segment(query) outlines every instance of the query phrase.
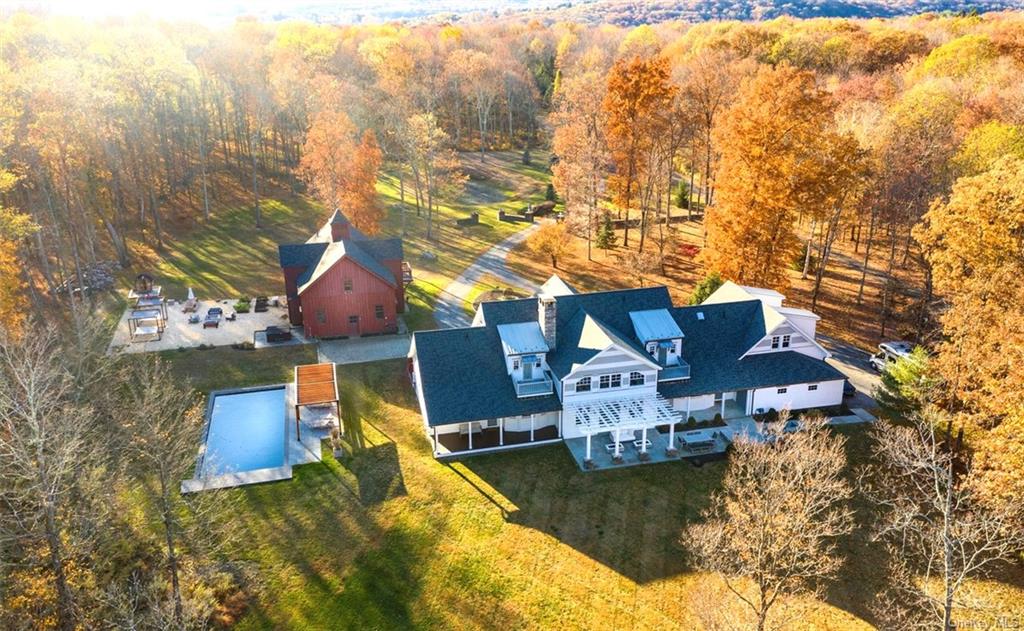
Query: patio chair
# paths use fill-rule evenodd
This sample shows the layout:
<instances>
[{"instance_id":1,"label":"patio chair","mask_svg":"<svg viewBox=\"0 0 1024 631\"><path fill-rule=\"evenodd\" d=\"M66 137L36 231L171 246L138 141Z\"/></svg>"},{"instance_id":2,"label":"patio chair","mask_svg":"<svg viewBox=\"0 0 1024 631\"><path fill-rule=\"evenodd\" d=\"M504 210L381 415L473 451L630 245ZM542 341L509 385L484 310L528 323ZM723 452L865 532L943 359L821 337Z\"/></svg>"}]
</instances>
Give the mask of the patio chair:
<instances>
[{"instance_id":1,"label":"patio chair","mask_svg":"<svg viewBox=\"0 0 1024 631\"><path fill-rule=\"evenodd\" d=\"M653 443L649 438L645 441L641 439L636 439L638 440L634 440L632 444L638 449L649 449Z\"/></svg>"}]
</instances>

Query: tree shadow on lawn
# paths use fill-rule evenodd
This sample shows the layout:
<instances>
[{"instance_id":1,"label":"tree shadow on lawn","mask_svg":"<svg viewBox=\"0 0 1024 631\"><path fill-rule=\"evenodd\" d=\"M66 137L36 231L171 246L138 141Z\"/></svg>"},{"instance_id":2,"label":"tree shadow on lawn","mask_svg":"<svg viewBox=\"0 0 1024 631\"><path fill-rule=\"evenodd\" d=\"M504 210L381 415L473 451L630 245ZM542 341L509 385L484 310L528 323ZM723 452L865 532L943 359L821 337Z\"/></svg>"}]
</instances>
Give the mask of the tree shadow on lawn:
<instances>
[{"instance_id":1,"label":"tree shadow on lawn","mask_svg":"<svg viewBox=\"0 0 1024 631\"><path fill-rule=\"evenodd\" d=\"M700 520L700 512L708 505L710 494L719 487L726 469L725 461L709 464L699 468L682 461L639 466L615 470L581 472L563 444L519 451L477 456L465 459L462 464L497 491L516 508L506 512L497 501L475 485L476 489L501 510L506 521L541 531L638 583L647 583L689 571L680 537L685 526Z\"/></svg>"}]
</instances>

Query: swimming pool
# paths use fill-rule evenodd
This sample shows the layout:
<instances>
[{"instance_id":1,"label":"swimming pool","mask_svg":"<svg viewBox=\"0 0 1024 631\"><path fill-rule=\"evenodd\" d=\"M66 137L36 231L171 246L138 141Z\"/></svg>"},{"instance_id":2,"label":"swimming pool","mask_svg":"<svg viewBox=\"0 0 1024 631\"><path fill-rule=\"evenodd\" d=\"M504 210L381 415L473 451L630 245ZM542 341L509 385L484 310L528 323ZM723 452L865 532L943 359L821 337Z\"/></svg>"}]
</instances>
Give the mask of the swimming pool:
<instances>
[{"instance_id":1,"label":"swimming pool","mask_svg":"<svg viewBox=\"0 0 1024 631\"><path fill-rule=\"evenodd\" d=\"M209 409L207 438L198 477L205 478L219 475L285 466L285 387L273 387L259 389L211 394L212 400Z\"/></svg>"}]
</instances>

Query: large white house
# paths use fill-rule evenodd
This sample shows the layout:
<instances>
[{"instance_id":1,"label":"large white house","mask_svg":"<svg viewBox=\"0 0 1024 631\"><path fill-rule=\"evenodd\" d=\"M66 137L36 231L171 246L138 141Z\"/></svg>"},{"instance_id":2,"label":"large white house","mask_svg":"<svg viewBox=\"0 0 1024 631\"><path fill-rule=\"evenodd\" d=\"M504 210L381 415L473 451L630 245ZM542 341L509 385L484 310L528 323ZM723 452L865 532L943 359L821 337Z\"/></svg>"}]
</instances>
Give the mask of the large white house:
<instances>
[{"instance_id":1,"label":"large white house","mask_svg":"<svg viewBox=\"0 0 1024 631\"><path fill-rule=\"evenodd\" d=\"M774 291L726 283L699 306L674 307L665 286L579 294L555 276L532 298L480 304L471 327L414 333L410 355L410 368L426 430L438 458L565 441L582 464L609 450L618 459L624 450L637 451L643 461L675 455L679 445L678 424L692 417L698 421L739 419L770 410L824 408L842 404L844 376L824 361L830 354L814 340L818 316L806 310L783 306L784 296Z\"/></svg>"}]
</instances>

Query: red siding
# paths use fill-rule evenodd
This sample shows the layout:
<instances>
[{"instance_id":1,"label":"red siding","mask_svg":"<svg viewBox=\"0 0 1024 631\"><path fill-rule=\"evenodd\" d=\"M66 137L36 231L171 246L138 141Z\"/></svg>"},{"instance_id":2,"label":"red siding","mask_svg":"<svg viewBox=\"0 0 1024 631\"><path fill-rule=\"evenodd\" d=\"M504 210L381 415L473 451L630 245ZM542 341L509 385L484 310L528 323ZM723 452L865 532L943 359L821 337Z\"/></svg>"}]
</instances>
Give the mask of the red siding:
<instances>
[{"instance_id":1,"label":"red siding","mask_svg":"<svg viewBox=\"0 0 1024 631\"><path fill-rule=\"evenodd\" d=\"M397 284L394 290L396 299L396 308L399 313L405 313L405 302L404 287L402 269L402 260L398 259L383 260L383 264L389 269L396 280Z\"/></svg>"},{"instance_id":2,"label":"red siding","mask_svg":"<svg viewBox=\"0 0 1024 631\"><path fill-rule=\"evenodd\" d=\"M303 323L307 335L317 337L333 337L391 332L397 331L396 308L397 304L395 288L383 280L344 257L302 293L301 298ZM358 331L349 324L349 316L359 316ZM383 305L384 319L378 319L375 312L375 305ZM344 279L352 279L352 291L345 293L344 288Z\"/></svg>"},{"instance_id":3,"label":"red siding","mask_svg":"<svg viewBox=\"0 0 1024 631\"><path fill-rule=\"evenodd\" d=\"M285 287L289 316L290 325L299 326L303 325L302 313L300 309L300 301L297 296L297 278L305 268L299 267L287 267L283 269L285 280Z\"/></svg>"}]
</instances>

